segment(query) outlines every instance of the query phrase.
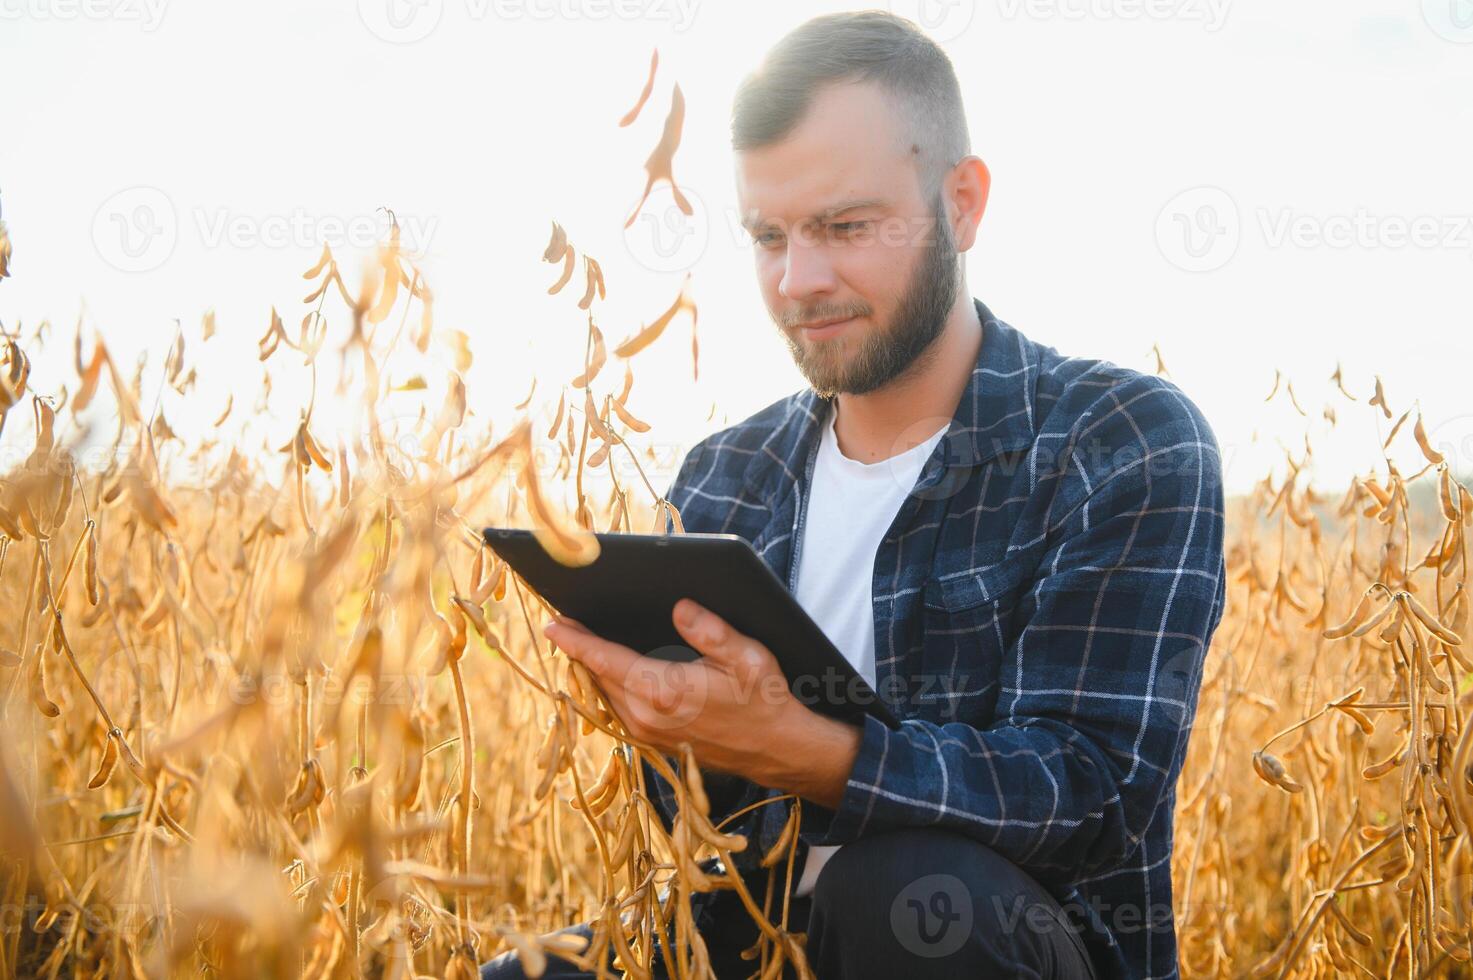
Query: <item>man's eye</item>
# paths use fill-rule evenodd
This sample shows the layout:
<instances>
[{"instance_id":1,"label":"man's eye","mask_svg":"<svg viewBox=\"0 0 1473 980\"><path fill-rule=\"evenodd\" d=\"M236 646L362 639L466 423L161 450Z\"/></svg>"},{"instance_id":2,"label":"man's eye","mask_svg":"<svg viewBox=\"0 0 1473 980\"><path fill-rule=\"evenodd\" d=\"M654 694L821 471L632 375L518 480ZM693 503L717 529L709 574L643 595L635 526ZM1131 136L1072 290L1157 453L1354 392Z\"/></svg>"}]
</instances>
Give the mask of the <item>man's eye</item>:
<instances>
[{"instance_id":1,"label":"man's eye","mask_svg":"<svg viewBox=\"0 0 1473 980\"><path fill-rule=\"evenodd\" d=\"M870 222L866 220L853 221L834 223L830 225L830 229L840 234L847 234L858 231L862 231L869 226Z\"/></svg>"},{"instance_id":2,"label":"man's eye","mask_svg":"<svg viewBox=\"0 0 1473 980\"><path fill-rule=\"evenodd\" d=\"M780 243L781 239L780 233L773 231L763 231L754 236L754 243L761 247L768 248Z\"/></svg>"}]
</instances>

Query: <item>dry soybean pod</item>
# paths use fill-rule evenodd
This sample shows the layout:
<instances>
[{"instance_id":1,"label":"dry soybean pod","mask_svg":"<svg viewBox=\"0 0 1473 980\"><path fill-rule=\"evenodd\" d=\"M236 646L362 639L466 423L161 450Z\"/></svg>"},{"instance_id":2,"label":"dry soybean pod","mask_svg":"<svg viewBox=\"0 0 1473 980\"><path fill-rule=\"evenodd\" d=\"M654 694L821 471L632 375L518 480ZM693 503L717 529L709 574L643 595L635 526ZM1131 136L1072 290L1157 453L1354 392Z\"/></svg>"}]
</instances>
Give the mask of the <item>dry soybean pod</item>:
<instances>
[{"instance_id":1,"label":"dry soybean pod","mask_svg":"<svg viewBox=\"0 0 1473 980\"><path fill-rule=\"evenodd\" d=\"M611 852L611 865L616 868L623 866L632 854L639 824L637 807L631 803L624 811L615 845Z\"/></svg>"},{"instance_id":2,"label":"dry soybean pod","mask_svg":"<svg viewBox=\"0 0 1473 980\"><path fill-rule=\"evenodd\" d=\"M1388 757L1380 762L1369 765L1362 769L1362 777L1367 780L1374 780L1383 777L1405 761L1409 750L1405 744Z\"/></svg>"},{"instance_id":3,"label":"dry soybean pod","mask_svg":"<svg viewBox=\"0 0 1473 980\"><path fill-rule=\"evenodd\" d=\"M1393 610L1398 604L1394 601L1389 601L1368 618L1351 630L1350 635L1356 637L1362 637L1377 627Z\"/></svg>"},{"instance_id":4,"label":"dry soybean pod","mask_svg":"<svg viewBox=\"0 0 1473 980\"><path fill-rule=\"evenodd\" d=\"M31 677L31 695L33 703L39 712L47 718L57 718L61 712L60 708L51 698L47 688L44 658L44 642L37 642L32 654Z\"/></svg>"},{"instance_id":5,"label":"dry soybean pod","mask_svg":"<svg viewBox=\"0 0 1473 980\"><path fill-rule=\"evenodd\" d=\"M581 722L581 735L590 735L595 728L594 719L600 717L601 712L591 692L593 685L591 676L586 686L583 679L586 669L581 663L570 659L568 665L568 678L569 694L576 705L580 708Z\"/></svg>"},{"instance_id":6,"label":"dry soybean pod","mask_svg":"<svg viewBox=\"0 0 1473 980\"><path fill-rule=\"evenodd\" d=\"M760 865L764 868L772 868L782 860L796 831L798 822L798 811L796 807L791 807L787 820L777 840L762 857Z\"/></svg>"},{"instance_id":7,"label":"dry soybean pod","mask_svg":"<svg viewBox=\"0 0 1473 980\"><path fill-rule=\"evenodd\" d=\"M86 538L84 562L84 583L90 605L96 607L100 601L100 596L98 576L98 553L99 547L95 521L88 518L85 532Z\"/></svg>"},{"instance_id":8,"label":"dry soybean pod","mask_svg":"<svg viewBox=\"0 0 1473 980\"><path fill-rule=\"evenodd\" d=\"M1444 518L1454 525L1460 523L1461 517L1458 507L1457 494L1454 488L1454 481L1449 467L1443 467L1440 472L1439 487L1439 498Z\"/></svg>"},{"instance_id":9,"label":"dry soybean pod","mask_svg":"<svg viewBox=\"0 0 1473 980\"><path fill-rule=\"evenodd\" d=\"M709 799L704 789L703 780L691 746L687 741L681 745L682 763L682 775L691 801L697 812L704 816L708 816L710 811Z\"/></svg>"},{"instance_id":10,"label":"dry soybean pod","mask_svg":"<svg viewBox=\"0 0 1473 980\"><path fill-rule=\"evenodd\" d=\"M1458 635L1438 621L1410 592L1403 594L1415 617L1439 640L1449 646L1457 646L1461 645L1461 639Z\"/></svg>"},{"instance_id":11,"label":"dry soybean pod","mask_svg":"<svg viewBox=\"0 0 1473 980\"><path fill-rule=\"evenodd\" d=\"M1362 624L1370 614L1371 610L1374 591L1374 587L1365 591L1349 618L1338 626L1325 630L1322 635L1327 639L1336 639L1348 635Z\"/></svg>"},{"instance_id":12,"label":"dry soybean pod","mask_svg":"<svg viewBox=\"0 0 1473 980\"><path fill-rule=\"evenodd\" d=\"M583 796L587 801L590 814L596 817L602 814L611 803L619 788L618 749L611 749L608 759L592 785L585 790ZM575 809L582 809L582 801L575 799L570 804Z\"/></svg>"},{"instance_id":13,"label":"dry soybean pod","mask_svg":"<svg viewBox=\"0 0 1473 980\"><path fill-rule=\"evenodd\" d=\"M1414 437L1417 444L1426 459L1433 465L1442 465L1445 461L1444 455L1433 448L1426 432L1422 415L1419 410L1414 429Z\"/></svg>"},{"instance_id":14,"label":"dry soybean pod","mask_svg":"<svg viewBox=\"0 0 1473 980\"><path fill-rule=\"evenodd\" d=\"M723 833L715 828L704 814L695 811L689 818L689 830L703 841L720 850L738 852L745 850L749 842L745 835Z\"/></svg>"},{"instance_id":15,"label":"dry soybean pod","mask_svg":"<svg viewBox=\"0 0 1473 980\"><path fill-rule=\"evenodd\" d=\"M103 751L98 768L88 783L88 789L99 789L108 781L118 762L119 754L116 740L109 733L105 735Z\"/></svg>"}]
</instances>

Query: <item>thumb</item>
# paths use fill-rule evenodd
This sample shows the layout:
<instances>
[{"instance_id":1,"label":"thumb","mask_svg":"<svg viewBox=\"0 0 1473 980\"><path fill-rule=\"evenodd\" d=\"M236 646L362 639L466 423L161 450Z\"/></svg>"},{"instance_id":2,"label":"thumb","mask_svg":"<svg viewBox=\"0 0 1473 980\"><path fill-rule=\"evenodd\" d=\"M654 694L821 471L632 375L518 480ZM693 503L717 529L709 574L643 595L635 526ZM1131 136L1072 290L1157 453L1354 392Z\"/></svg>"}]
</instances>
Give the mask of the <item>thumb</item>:
<instances>
[{"instance_id":1,"label":"thumb","mask_svg":"<svg viewBox=\"0 0 1473 980\"><path fill-rule=\"evenodd\" d=\"M588 627L580 621L564 614L553 612L552 617L553 622L569 625L585 633L593 633Z\"/></svg>"},{"instance_id":2,"label":"thumb","mask_svg":"<svg viewBox=\"0 0 1473 980\"><path fill-rule=\"evenodd\" d=\"M753 680L765 670L776 668L775 658L763 644L739 632L721 617L690 599L681 599L674 607L672 614L675 628L692 647L742 680Z\"/></svg>"}]
</instances>

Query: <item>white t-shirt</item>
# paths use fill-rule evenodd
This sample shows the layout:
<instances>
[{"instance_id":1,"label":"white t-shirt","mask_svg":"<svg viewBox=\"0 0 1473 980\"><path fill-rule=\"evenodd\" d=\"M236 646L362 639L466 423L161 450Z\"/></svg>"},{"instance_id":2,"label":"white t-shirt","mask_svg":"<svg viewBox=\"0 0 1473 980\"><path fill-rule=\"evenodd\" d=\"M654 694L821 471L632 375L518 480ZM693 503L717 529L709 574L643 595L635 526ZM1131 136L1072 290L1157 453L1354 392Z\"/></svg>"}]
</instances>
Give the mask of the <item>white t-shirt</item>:
<instances>
[{"instance_id":1,"label":"white t-shirt","mask_svg":"<svg viewBox=\"0 0 1473 980\"><path fill-rule=\"evenodd\" d=\"M838 410L830 409L817 455L804 523L795 596L802 607L873 688L876 678L872 583L876 551L934 448L948 428L944 425L923 443L887 459L866 465L842 454L833 429ZM802 896L812 892L820 870L838 847L811 847L795 895Z\"/></svg>"}]
</instances>

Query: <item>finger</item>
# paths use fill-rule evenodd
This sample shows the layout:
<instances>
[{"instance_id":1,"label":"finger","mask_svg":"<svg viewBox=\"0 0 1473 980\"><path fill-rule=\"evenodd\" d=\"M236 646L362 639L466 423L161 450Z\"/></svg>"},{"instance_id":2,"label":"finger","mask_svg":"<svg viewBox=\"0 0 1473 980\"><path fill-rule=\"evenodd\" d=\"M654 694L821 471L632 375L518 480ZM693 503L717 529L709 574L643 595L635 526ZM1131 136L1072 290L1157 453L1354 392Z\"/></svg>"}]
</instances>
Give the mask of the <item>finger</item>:
<instances>
[{"instance_id":1,"label":"finger","mask_svg":"<svg viewBox=\"0 0 1473 980\"><path fill-rule=\"evenodd\" d=\"M592 631L584 624L578 620L564 614L554 612L552 615L555 622L571 625L573 627L586 633L592 633Z\"/></svg>"},{"instance_id":2,"label":"finger","mask_svg":"<svg viewBox=\"0 0 1473 980\"><path fill-rule=\"evenodd\" d=\"M590 632L579 630L570 625L554 622L544 626L544 634L570 657L582 663L595 676L615 685L622 685L629 670L643 658L635 651L622 645L604 639Z\"/></svg>"},{"instance_id":3,"label":"finger","mask_svg":"<svg viewBox=\"0 0 1473 980\"><path fill-rule=\"evenodd\" d=\"M679 735L699 713L704 703L705 686L691 683L690 675L681 675L680 670L690 666L643 657L643 662L629 670L621 684L595 677L594 681L620 723L635 741L662 751L670 747L669 739Z\"/></svg>"},{"instance_id":4,"label":"finger","mask_svg":"<svg viewBox=\"0 0 1473 980\"><path fill-rule=\"evenodd\" d=\"M672 613L674 625L683 638L695 649L743 679L753 678L766 669L776 669L776 659L763 644L739 632L720 616L690 599L684 597L676 603Z\"/></svg>"},{"instance_id":5,"label":"finger","mask_svg":"<svg viewBox=\"0 0 1473 980\"><path fill-rule=\"evenodd\" d=\"M670 661L652 657L645 657L626 674L621 694L624 712L620 717L632 731L648 741L657 734L683 730L700 716L706 705L712 672L701 662Z\"/></svg>"}]
</instances>

